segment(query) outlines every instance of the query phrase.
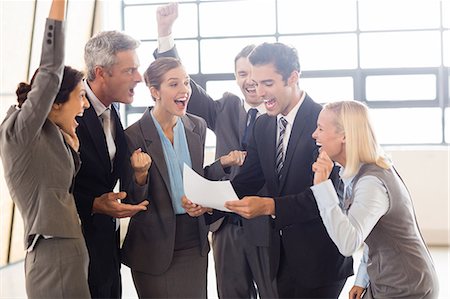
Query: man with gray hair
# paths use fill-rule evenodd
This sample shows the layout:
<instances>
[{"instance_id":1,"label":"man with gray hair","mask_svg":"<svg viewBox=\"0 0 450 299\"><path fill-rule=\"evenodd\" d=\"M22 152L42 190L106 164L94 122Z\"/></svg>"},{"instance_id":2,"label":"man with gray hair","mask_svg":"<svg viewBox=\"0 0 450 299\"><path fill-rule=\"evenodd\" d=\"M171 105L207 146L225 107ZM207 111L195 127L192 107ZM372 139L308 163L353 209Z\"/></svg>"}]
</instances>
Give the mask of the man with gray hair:
<instances>
[{"instance_id":1,"label":"man with gray hair","mask_svg":"<svg viewBox=\"0 0 450 299\"><path fill-rule=\"evenodd\" d=\"M139 42L128 35L115 31L103 31L92 37L85 46L85 61L87 68L87 78L84 83L90 106L85 112L83 117L76 119L79 124L77 131L80 142L80 154L82 162L81 168L75 179L74 194L90 258L88 280L92 298L121 298L120 257L119 253L120 245L119 223L117 218L129 217L140 211L147 209L148 201L144 201L137 205L122 204L120 200L126 197L126 193L113 191L122 173L123 163L127 157L127 147L120 118L114 102L128 104L132 103L134 95L134 89L138 83L142 81L142 77L138 70L139 62L136 52Z\"/></svg>"}]
</instances>

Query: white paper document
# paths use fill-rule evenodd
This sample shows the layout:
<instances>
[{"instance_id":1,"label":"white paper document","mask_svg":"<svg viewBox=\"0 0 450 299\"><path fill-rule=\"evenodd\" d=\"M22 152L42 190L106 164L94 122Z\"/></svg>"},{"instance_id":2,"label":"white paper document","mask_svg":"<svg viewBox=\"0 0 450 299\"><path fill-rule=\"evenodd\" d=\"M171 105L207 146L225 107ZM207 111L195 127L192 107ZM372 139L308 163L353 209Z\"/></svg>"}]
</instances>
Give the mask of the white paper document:
<instances>
[{"instance_id":1,"label":"white paper document","mask_svg":"<svg viewBox=\"0 0 450 299\"><path fill-rule=\"evenodd\" d=\"M210 181L199 175L184 163L183 176L183 181L185 194L188 199L194 203L204 207L208 207L223 211L231 212L226 208L224 206L224 202L232 200L237 200L238 198L230 182L228 181Z\"/></svg>"}]
</instances>

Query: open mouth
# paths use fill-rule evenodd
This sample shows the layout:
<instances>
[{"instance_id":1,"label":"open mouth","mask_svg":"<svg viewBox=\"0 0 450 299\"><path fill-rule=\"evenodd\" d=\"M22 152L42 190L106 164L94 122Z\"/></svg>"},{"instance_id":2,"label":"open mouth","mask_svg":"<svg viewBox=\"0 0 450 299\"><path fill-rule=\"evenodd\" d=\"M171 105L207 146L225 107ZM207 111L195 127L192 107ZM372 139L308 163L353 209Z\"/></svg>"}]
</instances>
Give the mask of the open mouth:
<instances>
[{"instance_id":1,"label":"open mouth","mask_svg":"<svg viewBox=\"0 0 450 299\"><path fill-rule=\"evenodd\" d=\"M186 97L181 98L177 99L174 101L177 106L181 108L185 108L187 104L188 98Z\"/></svg>"},{"instance_id":2,"label":"open mouth","mask_svg":"<svg viewBox=\"0 0 450 299\"><path fill-rule=\"evenodd\" d=\"M246 87L245 89L247 93L254 95L256 95L256 90L255 86L248 86L250 87Z\"/></svg>"},{"instance_id":3,"label":"open mouth","mask_svg":"<svg viewBox=\"0 0 450 299\"><path fill-rule=\"evenodd\" d=\"M272 99L264 99L263 101L265 104L267 109L270 109L274 107L276 103L276 99L274 98L270 98Z\"/></svg>"}]
</instances>

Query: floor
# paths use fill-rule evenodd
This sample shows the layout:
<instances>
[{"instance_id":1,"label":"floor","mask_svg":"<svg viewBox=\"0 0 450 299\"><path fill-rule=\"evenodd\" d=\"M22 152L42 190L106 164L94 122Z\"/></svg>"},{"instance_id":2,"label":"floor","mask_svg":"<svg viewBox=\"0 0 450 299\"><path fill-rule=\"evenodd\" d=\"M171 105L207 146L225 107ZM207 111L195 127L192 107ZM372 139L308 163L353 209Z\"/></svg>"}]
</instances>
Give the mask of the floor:
<instances>
[{"instance_id":1,"label":"floor","mask_svg":"<svg viewBox=\"0 0 450 299\"><path fill-rule=\"evenodd\" d=\"M0 269L0 298L10 299L15 298L26 298L24 283L23 262L19 262ZM440 282L440 299L450 299L449 283L450 281L450 247L432 247L430 250L436 266ZM137 297L128 267L122 266L123 288L123 298L137 298ZM214 265L211 252L209 256L210 259L208 277L208 294L209 298L217 298L215 283ZM347 282L341 295L340 298L348 298L348 294L353 282L352 276ZM361 256L361 252L357 252L355 255L355 270L358 265L358 262Z\"/></svg>"}]
</instances>

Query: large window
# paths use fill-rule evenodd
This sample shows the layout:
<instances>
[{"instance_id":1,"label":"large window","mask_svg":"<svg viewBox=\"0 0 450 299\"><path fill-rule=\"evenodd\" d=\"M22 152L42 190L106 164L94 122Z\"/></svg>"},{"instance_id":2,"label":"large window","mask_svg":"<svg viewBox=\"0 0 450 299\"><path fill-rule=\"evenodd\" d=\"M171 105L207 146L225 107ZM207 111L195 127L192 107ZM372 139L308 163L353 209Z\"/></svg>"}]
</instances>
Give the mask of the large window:
<instances>
[{"instance_id":1,"label":"large window","mask_svg":"<svg viewBox=\"0 0 450 299\"><path fill-rule=\"evenodd\" d=\"M370 106L381 144L450 144L449 122L450 48L450 0L313 0L232 0L198 1L179 1L179 16L173 32L180 55L191 76L213 96L219 98L224 91L231 91L239 94L239 90L233 81L234 57L245 44L278 41L297 47L302 68L301 86L318 102L323 103L335 100L352 99L363 101ZM166 2L146 0L123 0L123 18L124 30L142 40L140 54L143 71L153 59L152 53L157 44L156 22L155 18L156 8ZM126 121L128 125L138 119L145 106L151 105L151 100L145 86L141 84L133 106L126 108ZM215 146L214 137L207 140L209 146Z\"/></svg>"}]
</instances>

